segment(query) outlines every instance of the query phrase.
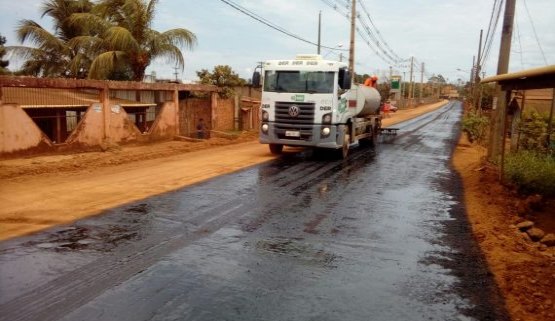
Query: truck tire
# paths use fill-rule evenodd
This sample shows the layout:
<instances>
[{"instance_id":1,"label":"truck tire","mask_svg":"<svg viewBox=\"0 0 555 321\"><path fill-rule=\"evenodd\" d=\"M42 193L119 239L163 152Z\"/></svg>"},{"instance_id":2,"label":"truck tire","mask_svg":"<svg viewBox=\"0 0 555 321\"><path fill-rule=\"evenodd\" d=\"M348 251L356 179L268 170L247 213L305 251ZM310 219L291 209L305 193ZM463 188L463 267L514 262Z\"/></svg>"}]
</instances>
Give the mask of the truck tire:
<instances>
[{"instance_id":1,"label":"truck tire","mask_svg":"<svg viewBox=\"0 0 555 321\"><path fill-rule=\"evenodd\" d=\"M342 146L337 152L337 154L338 158L342 159L346 159L348 155L349 149L349 142L350 136L345 128L343 135L343 142Z\"/></svg>"},{"instance_id":2,"label":"truck tire","mask_svg":"<svg viewBox=\"0 0 555 321\"><path fill-rule=\"evenodd\" d=\"M369 139L369 145L372 147L376 147L378 143L378 139L379 129L377 128L373 128L372 131L372 135Z\"/></svg>"},{"instance_id":3,"label":"truck tire","mask_svg":"<svg viewBox=\"0 0 555 321\"><path fill-rule=\"evenodd\" d=\"M269 148L271 153L275 155L278 155L282 153L283 149L283 145L279 144L269 144Z\"/></svg>"}]
</instances>

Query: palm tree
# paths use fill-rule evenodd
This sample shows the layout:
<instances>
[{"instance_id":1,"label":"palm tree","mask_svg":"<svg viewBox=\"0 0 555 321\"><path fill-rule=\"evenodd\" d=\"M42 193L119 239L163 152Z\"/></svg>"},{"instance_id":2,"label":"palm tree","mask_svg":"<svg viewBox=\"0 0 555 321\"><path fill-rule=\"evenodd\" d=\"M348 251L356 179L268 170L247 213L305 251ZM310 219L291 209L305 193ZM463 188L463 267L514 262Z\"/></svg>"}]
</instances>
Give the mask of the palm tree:
<instances>
[{"instance_id":1,"label":"palm tree","mask_svg":"<svg viewBox=\"0 0 555 321\"><path fill-rule=\"evenodd\" d=\"M17 29L17 35L21 43L30 42L34 47L22 46L11 46L6 48L11 52L27 60L20 71L24 74L29 74L37 76L55 76L83 78L87 73L90 60L83 52L69 46L70 40L84 31L78 26L70 23L69 18L72 14L77 13L89 12L94 5L88 0L50 0L43 3L42 8L42 17L48 16L54 20L54 33L49 32L36 22L31 20L20 20Z\"/></svg>"},{"instance_id":2,"label":"palm tree","mask_svg":"<svg viewBox=\"0 0 555 321\"><path fill-rule=\"evenodd\" d=\"M88 52L95 52L96 56L92 62L88 77L93 79L120 78L122 74L128 74L132 80L143 81L146 69L155 58L163 58L183 69L184 65L184 59L180 47L191 48L196 44L196 37L191 31L181 28L172 29L164 32L159 32L151 28L154 17L157 0L100 0L91 13L78 13L71 16L71 25L81 25L85 31L86 35L73 38L70 44L73 48L88 48Z\"/></svg>"}]
</instances>

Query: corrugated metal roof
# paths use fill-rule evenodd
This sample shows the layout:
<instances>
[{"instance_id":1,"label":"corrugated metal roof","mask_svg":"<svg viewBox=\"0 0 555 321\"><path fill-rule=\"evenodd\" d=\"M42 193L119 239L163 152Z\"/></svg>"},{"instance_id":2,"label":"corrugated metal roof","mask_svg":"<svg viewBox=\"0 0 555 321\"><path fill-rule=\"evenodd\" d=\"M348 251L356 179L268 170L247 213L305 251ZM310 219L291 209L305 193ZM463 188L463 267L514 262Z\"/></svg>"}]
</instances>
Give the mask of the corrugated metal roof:
<instances>
[{"instance_id":1,"label":"corrugated metal roof","mask_svg":"<svg viewBox=\"0 0 555 321\"><path fill-rule=\"evenodd\" d=\"M2 87L2 102L5 104L17 104L24 108L60 108L87 107L94 103L100 103L99 91L95 90L78 90L60 89L40 88ZM156 106L156 103L142 102L138 102L130 100L118 98L110 98L111 105L119 105L125 107L143 107Z\"/></svg>"},{"instance_id":2,"label":"corrugated metal roof","mask_svg":"<svg viewBox=\"0 0 555 321\"><path fill-rule=\"evenodd\" d=\"M554 75L552 76L555 77L555 65L552 65L543 67L530 69L517 72L499 75L488 77L482 80L481 83L499 82L515 80L520 80L533 77Z\"/></svg>"}]
</instances>

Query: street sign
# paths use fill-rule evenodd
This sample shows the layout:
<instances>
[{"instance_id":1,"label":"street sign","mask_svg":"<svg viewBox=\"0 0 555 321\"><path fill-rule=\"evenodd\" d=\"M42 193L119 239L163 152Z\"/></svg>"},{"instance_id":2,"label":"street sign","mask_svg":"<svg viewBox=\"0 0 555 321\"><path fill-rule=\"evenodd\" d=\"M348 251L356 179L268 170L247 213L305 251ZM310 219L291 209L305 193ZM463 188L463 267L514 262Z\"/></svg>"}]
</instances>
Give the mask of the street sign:
<instances>
[{"instance_id":1,"label":"street sign","mask_svg":"<svg viewBox=\"0 0 555 321\"><path fill-rule=\"evenodd\" d=\"M400 90L401 76L391 76L391 87L390 91L393 92L399 92Z\"/></svg>"}]
</instances>

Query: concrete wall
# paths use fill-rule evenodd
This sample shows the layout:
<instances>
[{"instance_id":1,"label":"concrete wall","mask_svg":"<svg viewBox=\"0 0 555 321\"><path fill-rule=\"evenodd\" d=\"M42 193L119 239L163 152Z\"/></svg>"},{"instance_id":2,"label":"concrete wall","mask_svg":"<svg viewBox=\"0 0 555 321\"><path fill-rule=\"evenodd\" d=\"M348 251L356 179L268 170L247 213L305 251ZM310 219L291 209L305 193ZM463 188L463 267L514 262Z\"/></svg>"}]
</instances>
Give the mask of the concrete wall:
<instances>
[{"instance_id":1,"label":"concrete wall","mask_svg":"<svg viewBox=\"0 0 555 321\"><path fill-rule=\"evenodd\" d=\"M202 117L208 130L228 131L235 128L235 106L233 100L222 100L218 98L218 88L210 85L197 85L100 81L6 76L0 76L0 157L15 157L22 154L76 150L98 150L109 144L123 144L136 141L141 142L173 139L177 135L195 136L197 123ZM91 104L73 131L64 142L53 143L18 104L23 104L22 102L2 104L2 89L7 87L30 88L49 88L64 92L78 89L83 97L89 91L99 96L89 99L84 105ZM124 98L131 101L143 102L146 98L147 102L158 102L160 110L148 132L141 133L119 104L126 104L116 98ZM178 102L178 93L190 93L193 92L208 93L208 99L188 99ZM59 109L65 116L65 110L72 110L61 101L55 100L48 108ZM37 104L37 108L45 108L45 105Z\"/></svg>"},{"instance_id":2,"label":"concrete wall","mask_svg":"<svg viewBox=\"0 0 555 321\"><path fill-rule=\"evenodd\" d=\"M0 155L9 155L15 153L29 153L45 151L52 147L53 145L49 138L44 134L40 130L29 116L25 112L22 108L16 105L6 104L8 105L0 105Z\"/></svg>"},{"instance_id":3,"label":"concrete wall","mask_svg":"<svg viewBox=\"0 0 555 321\"><path fill-rule=\"evenodd\" d=\"M173 102L166 102L162 104L160 113L157 116L152 127L147 136L149 140L153 141L156 140L163 140L167 139L172 138L178 133L177 128L176 118L178 114L178 109Z\"/></svg>"}]
</instances>

